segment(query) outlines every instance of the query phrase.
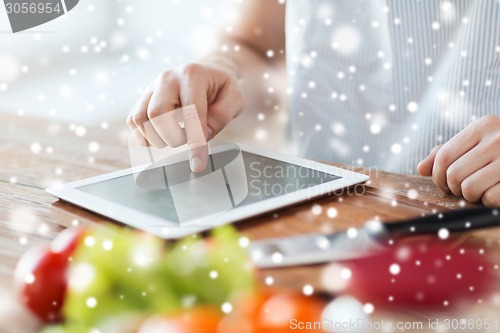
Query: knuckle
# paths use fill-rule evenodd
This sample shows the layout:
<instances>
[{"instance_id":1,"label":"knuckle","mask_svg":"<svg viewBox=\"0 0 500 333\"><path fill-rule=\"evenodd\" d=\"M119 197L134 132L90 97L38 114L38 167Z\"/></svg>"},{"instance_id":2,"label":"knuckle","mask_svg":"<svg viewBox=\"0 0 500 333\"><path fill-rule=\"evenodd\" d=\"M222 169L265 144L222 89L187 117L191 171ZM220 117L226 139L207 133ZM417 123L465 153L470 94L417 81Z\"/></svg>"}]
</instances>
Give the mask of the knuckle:
<instances>
[{"instance_id":1,"label":"knuckle","mask_svg":"<svg viewBox=\"0 0 500 333\"><path fill-rule=\"evenodd\" d=\"M431 150L429 154L430 155L434 153L440 149L443 145L444 144L440 144L435 146L431 149Z\"/></svg>"},{"instance_id":2,"label":"knuckle","mask_svg":"<svg viewBox=\"0 0 500 333\"><path fill-rule=\"evenodd\" d=\"M478 201L479 197L476 190L474 185L473 182L468 179L465 179L461 184L461 188L463 197L468 201L470 202L474 202Z\"/></svg>"},{"instance_id":3,"label":"knuckle","mask_svg":"<svg viewBox=\"0 0 500 333\"><path fill-rule=\"evenodd\" d=\"M456 185L460 184L461 180L460 168L456 167L452 165L447 169L446 174L447 181L449 185Z\"/></svg>"},{"instance_id":4,"label":"knuckle","mask_svg":"<svg viewBox=\"0 0 500 333\"><path fill-rule=\"evenodd\" d=\"M482 130L485 125L485 122L483 118L481 118L471 122L466 128L470 128L471 130L469 134L471 136L478 132Z\"/></svg>"},{"instance_id":5,"label":"knuckle","mask_svg":"<svg viewBox=\"0 0 500 333\"><path fill-rule=\"evenodd\" d=\"M490 114L489 114L480 118L480 121L486 124L488 124L495 123L499 121L499 118L497 116Z\"/></svg>"},{"instance_id":6,"label":"knuckle","mask_svg":"<svg viewBox=\"0 0 500 333\"><path fill-rule=\"evenodd\" d=\"M492 148L500 148L500 131L496 131L493 135L491 142Z\"/></svg>"},{"instance_id":7,"label":"knuckle","mask_svg":"<svg viewBox=\"0 0 500 333\"><path fill-rule=\"evenodd\" d=\"M472 123L473 127L475 130L480 131L491 128L493 126L498 123L499 118L494 115L489 114L480 118L474 122Z\"/></svg>"},{"instance_id":8,"label":"knuckle","mask_svg":"<svg viewBox=\"0 0 500 333\"><path fill-rule=\"evenodd\" d=\"M451 156L447 146L445 145L444 147L443 145L436 155L435 162L436 163L441 166L445 166L449 164L450 162L450 156Z\"/></svg>"},{"instance_id":9,"label":"knuckle","mask_svg":"<svg viewBox=\"0 0 500 333\"><path fill-rule=\"evenodd\" d=\"M134 125L137 126L141 126L147 121L147 117L141 112L137 113L134 113L131 117L131 119Z\"/></svg>"},{"instance_id":10,"label":"knuckle","mask_svg":"<svg viewBox=\"0 0 500 333\"><path fill-rule=\"evenodd\" d=\"M185 76L189 78L199 74L202 66L199 64L194 63L190 63L190 64L183 65L180 69L180 72Z\"/></svg>"},{"instance_id":11,"label":"knuckle","mask_svg":"<svg viewBox=\"0 0 500 333\"><path fill-rule=\"evenodd\" d=\"M166 71L161 72L158 77L158 80L162 82L164 81L168 81L172 78L173 74L174 73L170 70L166 70Z\"/></svg>"},{"instance_id":12,"label":"knuckle","mask_svg":"<svg viewBox=\"0 0 500 333\"><path fill-rule=\"evenodd\" d=\"M147 113L148 119L153 119L162 115L162 113L161 108L157 107L151 107L153 108L148 108Z\"/></svg>"},{"instance_id":13,"label":"knuckle","mask_svg":"<svg viewBox=\"0 0 500 333\"><path fill-rule=\"evenodd\" d=\"M483 194L482 199L483 204L487 206L500 206L500 196L497 194L492 190L488 190Z\"/></svg>"}]
</instances>

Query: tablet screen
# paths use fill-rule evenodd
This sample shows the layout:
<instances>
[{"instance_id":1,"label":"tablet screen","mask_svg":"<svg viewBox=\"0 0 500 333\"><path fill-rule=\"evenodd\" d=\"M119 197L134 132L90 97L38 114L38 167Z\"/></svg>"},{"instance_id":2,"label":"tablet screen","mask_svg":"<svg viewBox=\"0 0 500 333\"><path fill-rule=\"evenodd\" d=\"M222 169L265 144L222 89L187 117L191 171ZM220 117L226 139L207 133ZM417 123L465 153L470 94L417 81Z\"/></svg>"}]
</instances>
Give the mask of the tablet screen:
<instances>
[{"instance_id":1,"label":"tablet screen","mask_svg":"<svg viewBox=\"0 0 500 333\"><path fill-rule=\"evenodd\" d=\"M243 206L301 190L335 180L341 177L290 163L242 151L242 155L246 171L248 190L248 194L236 207ZM137 185L133 174L115 178L79 187L77 189L97 197L170 221L179 221L172 196L167 186L163 189L148 189ZM189 165L187 161L167 166L166 168L189 170ZM216 153L211 156L212 168L214 159L224 159L225 155L230 155L230 151ZM195 217L197 203L192 201L192 207ZM199 218L205 217L201 211Z\"/></svg>"}]
</instances>

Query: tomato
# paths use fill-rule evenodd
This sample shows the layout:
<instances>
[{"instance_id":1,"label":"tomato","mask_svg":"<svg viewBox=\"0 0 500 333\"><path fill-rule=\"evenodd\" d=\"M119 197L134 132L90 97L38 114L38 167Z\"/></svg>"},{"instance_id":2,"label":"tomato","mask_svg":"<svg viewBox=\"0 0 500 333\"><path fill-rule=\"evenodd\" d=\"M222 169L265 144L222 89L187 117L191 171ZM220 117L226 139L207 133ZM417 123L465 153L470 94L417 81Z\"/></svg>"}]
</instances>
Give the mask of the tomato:
<instances>
[{"instance_id":1,"label":"tomato","mask_svg":"<svg viewBox=\"0 0 500 333\"><path fill-rule=\"evenodd\" d=\"M138 333L216 333L221 316L220 312L211 307L205 306L201 306L195 308L183 310L170 316L154 316L145 321L141 326Z\"/></svg>"},{"instance_id":2,"label":"tomato","mask_svg":"<svg viewBox=\"0 0 500 333\"><path fill-rule=\"evenodd\" d=\"M384 306L438 307L443 310L477 301L491 290L493 279L492 266L480 252L478 248L465 245L458 247L447 241L412 241L398 244L372 256L351 261L344 264L351 272L351 276L347 292L353 295L363 302L367 302Z\"/></svg>"},{"instance_id":3,"label":"tomato","mask_svg":"<svg viewBox=\"0 0 500 333\"><path fill-rule=\"evenodd\" d=\"M51 251L55 253L59 253L68 257L69 257L75 252L76 248L80 243L80 240L87 234L87 230L76 228L68 228L59 233L56 238L52 241L51 246Z\"/></svg>"},{"instance_id":4,"label":"tomato","mask_svg":"<svg viewBox=\"0 0 500 333\"><path fill-rule=\"evenodd\" d=\"M258 332L290 332L294 331L292 324L320 322L322 312L325 304L317 299L298 294L291 294L283 293L271 296L263 305L259 313L258 322ZM323 331L319 328L307 331L316 332Z\"/></svg>"},{"instance_id":5,"label":"tomato","mask_svg":"<svg viewBox=\"0 0 500 333\"><path fill-rule=\"evenodd\" d=\"M64 298L66 282L67 259L61 255L51 252L49 247L35 247L25 253L19 262L16 269L16 280L18 284L17 288L20 292L21 300L25 307L32 311L39 319L45 322L56 322L61 319L60 312Z\"/></svg>"},{"instance_id":6,"label":"tomato","mask_svg":"<svg viewBox=\"0 0 500 333\"><path fill-rule=\"evenodd\" d=\"M219 325L219 329L218 333L228 333L232 332L247 333L273 333L292 332L297 331L301 323L308 323L321 322L321 315L325 305L322 301L314 297L310 297L299 294L287 292L266 291L262 291L257 293L240 296L234 303L234 311L223 319ZM310 332L322 332L321 328L307 330Z\"/></svg>"},{"instance_id":7,"label":"tomato","mask_svg":"<svg viewBox=\"0 0 500 333\"><path fill-rule=\"evenodd\" d=\"M71 230L66 230L56 237L51 246L40 246L32 248L22 256L17 265L15 276L15 287L24 306L37 316L41 320L45 322L57 322L61 320L61 309L63 305L67 286L67 275L70 258L84 233L82 230L76 229Z\"/></svg>"}]
</instances>

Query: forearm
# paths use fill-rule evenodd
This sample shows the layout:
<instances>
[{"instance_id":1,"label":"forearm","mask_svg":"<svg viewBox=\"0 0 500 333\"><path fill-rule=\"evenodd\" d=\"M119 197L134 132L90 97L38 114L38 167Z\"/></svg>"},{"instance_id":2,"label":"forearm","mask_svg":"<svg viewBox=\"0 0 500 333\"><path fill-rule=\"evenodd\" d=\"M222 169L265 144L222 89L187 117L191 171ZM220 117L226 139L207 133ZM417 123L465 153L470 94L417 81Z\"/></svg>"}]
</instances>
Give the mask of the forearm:
<instances>
[{"instance_id":1,"label":"forearm","mask_svg":"<svg viewBox=\"0 0 500 333\"><path fill-rule=\"evenodd\" d=\"M224 132L227 139L233 139L237 137L238 141L265 141L267 146L271 142L278 145L285 131L286 108L285 41L285 7L283 2L264 0L240 1L231 0L227 3L223 10L231 15L221 15L220 27L218 33L218 46L214 53L202 60L206 63L221 67L232 73L242 87L243 99L242 113L230 123Z\"/></svg>"}]
</instances>

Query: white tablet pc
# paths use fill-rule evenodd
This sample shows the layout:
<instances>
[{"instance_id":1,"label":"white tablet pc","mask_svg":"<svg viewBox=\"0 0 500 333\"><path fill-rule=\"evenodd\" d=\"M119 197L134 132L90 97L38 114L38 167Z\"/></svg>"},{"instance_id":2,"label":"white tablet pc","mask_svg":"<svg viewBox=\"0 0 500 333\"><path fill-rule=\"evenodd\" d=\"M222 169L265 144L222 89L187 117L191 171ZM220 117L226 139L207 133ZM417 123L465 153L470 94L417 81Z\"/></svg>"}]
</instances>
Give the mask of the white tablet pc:
<instances>
[{"instance_id":1,"label":"white tablet pc","mask_svg":"<svg viewBox=\"0 0 500 333\"><path fill-rule=\"evenodd\" d=\"M199 174L192 174L189 167L188 156L182 156L141 169L141 173L137 178L137 168L132 168L49 188L47 191L56 197L117 221L167 239L181 237L268 212L316 197L332 193L336 191L369 180L368 176L328 165L241 144L223 144L210 149L210 162L206 172ZM173 181L166 176L175 173L184 174L185 182Z\"/></svg>"}]
</instances>

